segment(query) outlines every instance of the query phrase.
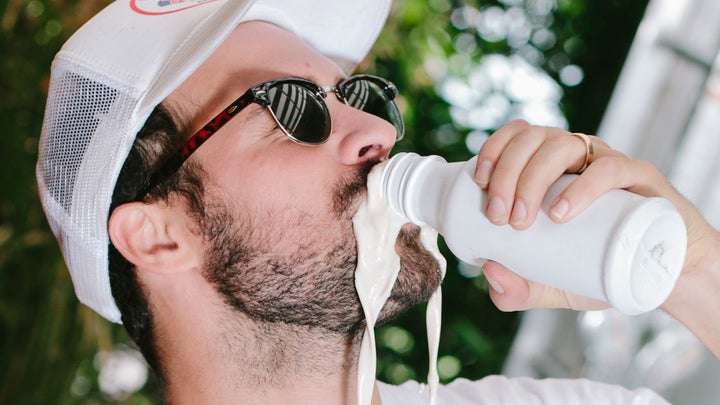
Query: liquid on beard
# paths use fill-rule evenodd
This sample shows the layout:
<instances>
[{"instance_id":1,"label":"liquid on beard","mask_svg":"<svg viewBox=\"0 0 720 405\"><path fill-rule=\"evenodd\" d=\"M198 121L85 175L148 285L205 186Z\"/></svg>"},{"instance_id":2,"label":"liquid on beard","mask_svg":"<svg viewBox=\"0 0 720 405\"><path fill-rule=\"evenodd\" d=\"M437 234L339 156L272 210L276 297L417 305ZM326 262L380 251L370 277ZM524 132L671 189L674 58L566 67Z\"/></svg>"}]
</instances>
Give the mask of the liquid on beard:
<instances>
[{"instance_id":1,"label":"liquid on beard","mask_svg":"<svg viewBox=\"0 0 720 405\"><path fill-rule=\"evenodd\" d=\"M366 327L362 339L358 371L358 405L371 404L375 382L376 366L376 349L374 327L381 309L387 300L394 285L400 269L400 259L395 250L395 242L402 226L409 220L395 213L383 196L381 190L381 174L385 163L381 163L372 170L368 177L368 198L362 204L353 218L354 230L357 242L358 262L355 274L355 283L366 320ZM441 320L441 290L439 286L428 303L426 317L429 352L429 367L428 380L430 403L434 405L439 379L437 372L437 360ZM437 247L437 232L428 227L422 227L421 232L421 243L438 261L443 277L447 263Z\"/></svg>"}]
</instances>

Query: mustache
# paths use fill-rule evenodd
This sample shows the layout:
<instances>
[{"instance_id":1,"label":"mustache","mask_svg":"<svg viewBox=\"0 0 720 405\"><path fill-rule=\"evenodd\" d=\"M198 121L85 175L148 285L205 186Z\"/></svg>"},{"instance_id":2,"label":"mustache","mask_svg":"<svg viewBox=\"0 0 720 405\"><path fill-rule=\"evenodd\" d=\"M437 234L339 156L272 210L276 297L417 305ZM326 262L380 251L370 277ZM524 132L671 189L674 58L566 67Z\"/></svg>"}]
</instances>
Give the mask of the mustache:
<instances>
[{"instance_id":1,"label":"mustache","mask_svg":"<svg viewBox=\"0 0 720 405\"><path fill-rule=\"evenodd\" d=\"M364 162L358 166L354 173L340 181L336 186L333 195L333 210L338 217L351 216L355 212L349 212L354 206L358 198L367 194L367 179L370 172L374 166L381 162L378 160L372 160Z\"/></svg>"}]
</instances>

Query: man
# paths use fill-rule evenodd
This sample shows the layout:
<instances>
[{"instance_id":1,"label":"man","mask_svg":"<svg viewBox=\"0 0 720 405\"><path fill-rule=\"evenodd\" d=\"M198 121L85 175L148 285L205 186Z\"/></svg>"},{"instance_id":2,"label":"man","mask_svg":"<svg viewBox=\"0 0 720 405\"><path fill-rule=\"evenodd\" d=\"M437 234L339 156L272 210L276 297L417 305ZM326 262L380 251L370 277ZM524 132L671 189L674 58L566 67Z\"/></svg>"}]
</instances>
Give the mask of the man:
<instances>
[{"instance_id":1,"label":"man","mask_svg":"<svg viewBox=\"0 0 720 405\"><path fill-rule=\"evenodd\" d=\"M311 1L290 5L272 1L192 1L166 5L137 0L116 2L78 31L56 58L40 150L38 178L46 213L59 240L80 299L112 322L122 321L164 383L169 403L356 403L357 360L364 317L352 282L357 253L350 219L364 197L368 169L387 156L403 128L392 100L395 91L391 83L374 77L347 77L348 71L366 54L387 13L389 3ZM549 185L548 179L589 163L584 145L560 130L545 130L514 122L499 132L479 160L490 162L477 172L479 183L506 202L496 217L503 224L516 212L512 225L521 228L531 222L544 190L520 187L533 172ZM647 390L632 392L582 381L546 382L494 378L475 383L461 381L440 393L448 401L574 400L602 395L608 400L660 400ZM419 244L417 228L407 225L395 245L402 263L399 279L380 317L386 319L429 297L440 281L435 260ZM534 284L520 283L502 268L487 268L497 287L492 297L506 307L535 305L553 294L515 299L513 293L538 290ZM401 403L422 398L415 383L399 387L377 384L372 403ZM573 190L590 189L589 197L619 185L598 179L568 189L570 205L565 221L589 202L572 196ZM537 151L547 151L557 163L526 174L508 169L532 160ZM613 154L622 165L631 166L598 142L597 162ZM637 167L634 174L651 171Z\"/></svg>"}]
</instances>

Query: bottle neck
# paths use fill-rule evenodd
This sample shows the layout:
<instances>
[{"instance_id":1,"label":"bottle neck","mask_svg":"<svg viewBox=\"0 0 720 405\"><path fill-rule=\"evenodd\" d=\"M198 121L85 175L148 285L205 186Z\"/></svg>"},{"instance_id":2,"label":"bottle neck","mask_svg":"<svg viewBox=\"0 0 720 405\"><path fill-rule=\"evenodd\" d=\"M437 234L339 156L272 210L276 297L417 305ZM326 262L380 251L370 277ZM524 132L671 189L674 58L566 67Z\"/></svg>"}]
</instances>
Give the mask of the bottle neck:
<instances>
[{"instance_id":1,"label":"bottle neck","mask_svg":"<svg viewBox=\"0 0 720 405\"><path fill-rule=\"evenodd\" d=\"M396 213L404 217L410 222L420 226L428 225L428 219L421 214L421 199L432 198L428 195L423 196L422 189L426 182L428 175L440 166L448 164L445 160L438 156L421 156L415 153L399 153L392 157L383 169L381 187L383 195L390 206Z\"/></svg>"}]
</instances>

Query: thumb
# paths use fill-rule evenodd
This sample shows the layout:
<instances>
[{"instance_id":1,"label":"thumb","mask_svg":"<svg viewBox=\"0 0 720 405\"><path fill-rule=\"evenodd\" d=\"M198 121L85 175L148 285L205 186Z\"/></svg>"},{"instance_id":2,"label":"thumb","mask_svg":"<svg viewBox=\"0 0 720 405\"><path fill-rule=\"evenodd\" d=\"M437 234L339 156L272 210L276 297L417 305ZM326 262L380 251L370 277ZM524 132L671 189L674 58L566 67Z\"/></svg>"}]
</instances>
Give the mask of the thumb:
<instances>
[{"instance_id":1,"label":"thumb","mask_svg":"<svg viewBox=\"0 0 720 405\"><path fill-rule=\"evenodd\" d=\"M499 310L507 312L527 310L533 308L568 308L576 310L594 310L608 308L609 304L602 301L574 294L552 287L524 279L498 263L489 261L483 265L483 271L490 287L490 298Z\"/></svg>"}]
</instances>

